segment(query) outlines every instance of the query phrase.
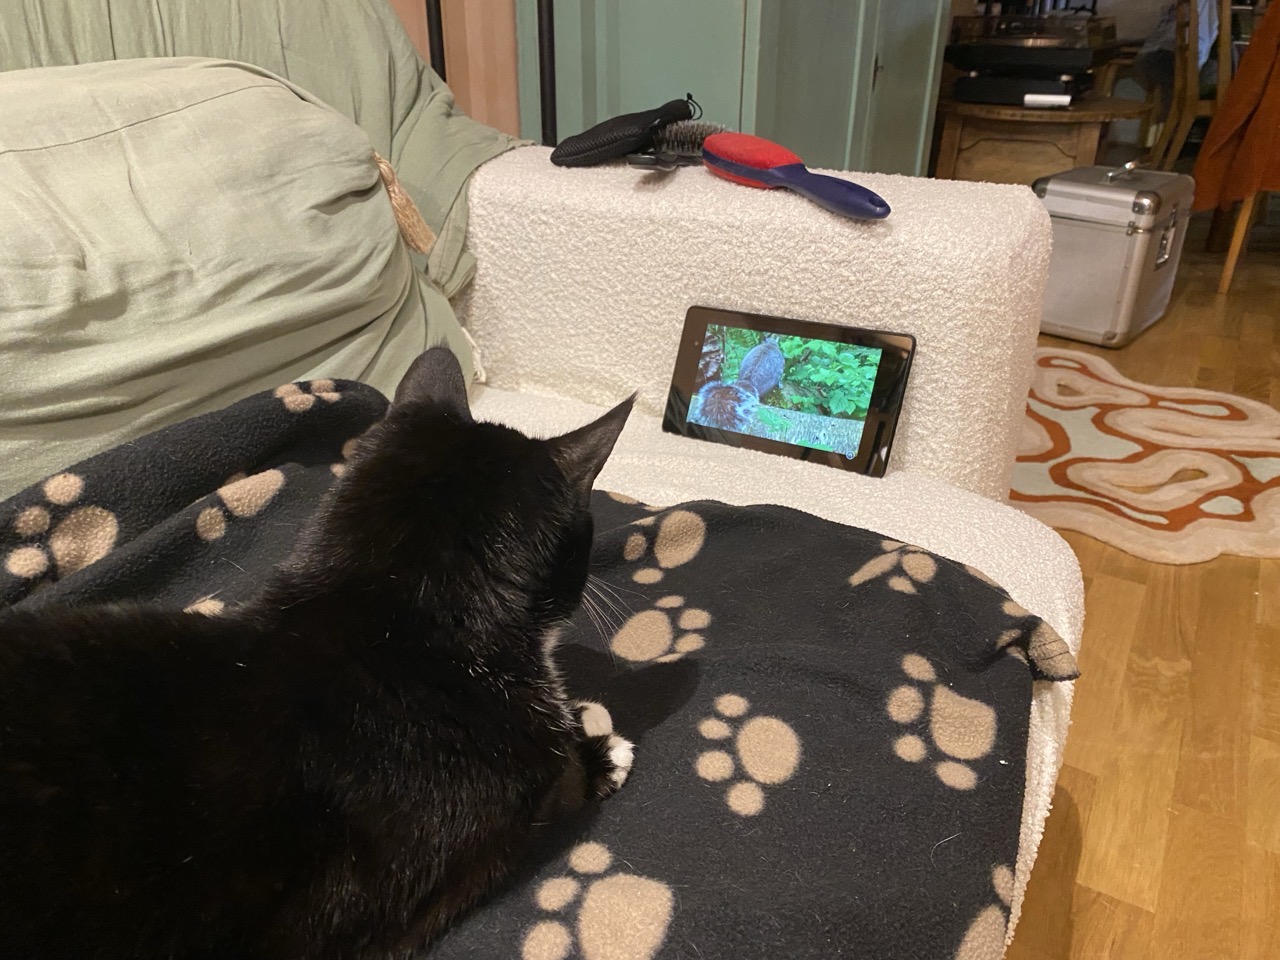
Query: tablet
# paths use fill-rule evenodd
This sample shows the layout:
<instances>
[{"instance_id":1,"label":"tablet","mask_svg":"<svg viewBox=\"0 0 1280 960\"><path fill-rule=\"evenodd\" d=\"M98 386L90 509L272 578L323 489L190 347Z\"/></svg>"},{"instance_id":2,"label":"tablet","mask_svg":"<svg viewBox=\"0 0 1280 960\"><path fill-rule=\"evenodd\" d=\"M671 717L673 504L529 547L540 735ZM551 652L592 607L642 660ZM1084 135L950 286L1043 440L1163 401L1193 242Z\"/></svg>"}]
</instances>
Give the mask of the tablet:
<instances>
[{"instance_id":1,"label":"tablet","mask_svg":"<svg viewBox=\"0 0 1280 960\"><path fill-rule=\"evenodd\" d=\"M697 306L687 312L662 427L668 433L793 457L876 477L885 474L915 348L914 336Z\"/></svg>"}]
</instances>

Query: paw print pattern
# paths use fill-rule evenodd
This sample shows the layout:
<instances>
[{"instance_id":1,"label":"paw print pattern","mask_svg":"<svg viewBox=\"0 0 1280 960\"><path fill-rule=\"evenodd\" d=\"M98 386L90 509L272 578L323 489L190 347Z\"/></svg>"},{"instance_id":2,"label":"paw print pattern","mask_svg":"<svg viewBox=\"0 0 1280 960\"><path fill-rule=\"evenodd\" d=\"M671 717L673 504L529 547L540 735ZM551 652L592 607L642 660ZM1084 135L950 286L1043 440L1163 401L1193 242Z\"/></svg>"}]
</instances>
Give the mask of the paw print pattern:
<instances>
[{"instance_id":1,"label":"paw print pattern","mask_svg":"<svg viewBox=\"0 0 1280 960\"><path fill-rule=\"evenodd\" d=\"M337 392L336 384L330 379L319 379L306 382L282 384L273 391L274 395L281 400L287 411L294 413L302 413L312 408L318 399L328 403L338 402L341 398L341 394Z\"/></svg>"},{"instance_id":2,"label":"paw print pattern","mask_svg":"<svg viewBox=\"0 0 1280 960\"><path fill-rule=\"evenodd\" d=\"M642 584L655 584L663 579L664 571L683 565L693 559L701 550L705 542L706 526L701 517L687 510L674 510L662 517L645 517L632 523L638 529L629 536L624 545L624 558L629 562L637 562L646 557L651 550L655 566L645 566L633 573L633 581ZM650 539L650 529L656 527L656 533Z\"/></svg>"},{"instance_id":3,"label":"paw print pattern","mask_svg":"<svg viewBox=\"0 0 1280 960\"><path fill-rule=\"evenodd\" d=\"M284 473L278 469L271 469L247 477L242 474L233 475L216 493L219 503L202 509L196 518L196 531L201 540L211 542L220 538L225 534L229 517L246 518L254 516L267 506L283 486L285 481Z\"/></svg>"},{"instance_id":4,"label":"paw print pattern","mask_svg":"<svg viewBox=\"0 0 1280 960\"><path fill-rule=\"evenodd\" d=\"M113 513L97 506L76 506L84 492L84 479L74 473L61 473L44 481L41 488L44 502L21 510L13 520L14 531L28 542L14 548L3 558L7 573L22 579L35 579L48 573L52 564L56 576L64 577L83 569L108 554L115 545L118 534L118 521Z\"/></svg>"},{"instance_id":5,"label":"paw print pattern","mask_svg":"<svg viewBox=\"0 0 1280 960\"><path fill-rule=\"evenodd\" d=\"M933 749L920 733L907 733L897 738L893 745L894 753L905 762L919 763L933 756L942 756L934 762L934 772L943 783L956 790L972 790L977 784L977 774L965 761L977 760L989 754L995 743L996 717L994 709L983 703L965 697L938 683L935 668L926 658L917 654L907 654L902 661L902 670L911 682L899 686L890 693L887 702L887 712L894 722L903 725L919 725L928 709L928 737Z\"/></svg>"},{"instance_id":6,"label":"paw print pattern","mask_svg":"<svg viewBox=\"0 0 1280 960\"><path fill-rule=\"evenodd\" d=\"M338 462L331 464L330 469L334 476L340 477L345 474L347 467L347 463L353 455L359 441L359 437L354 437L345 442L341 449L342 462Z\"/></svg>"},{"instance_id":7,"label":"paw print pattern","mask_svg":"<svg viewBox=\"0 0 1280 960\"><path fill-rule=\"evenodd\" d=\"M926 552L893 540L885 540L880 544L886 552L867 562L849 578L850 585L855 587L883 575L889 575L888 585L893 589L903 593L916 594L916 584L929 582L937 573L937 561Z\"/></svg>"},{"instance_id":8,"label":"paw print pattern","mask_svg":"<svg viewBox=\"0 0 1280 960\"><path fill-rule=\"evenodd\" d=\"M1074 657L1066 643L1054 629L1009 598L1002 603L1004 615L1021 622L1016 626L1003 631L995 642L996 649L1029 662L1035 679L1074 680L1080 674ZM887 539L880 542L884 553L869 560L849 578L850 585L856 587L882 576L888 576L888 587L907 594L917 594L919 585L931 582L938 572L938 562L936 558L916 547ZM1003 588L983 572L969 565L960 564L969 575L1007 596Z\"/></svg>"},{"instance_id":9,"label":"paw print pattern","mask_svg":"<svg viewBox=\"0 0 1280 960\"><path fill-rule=\"evenodd\" d=\"M800 740L792 728L780 719L767 716L758 716L743 720L751 706L746 699L733 693L718 697L714 705L715 715L700 721L699 732L705 739L713 741L732 741L733 749L711 749L700 754L695 764L698 776L711 783L723 783L733 779L740 765L744 778L728 787L725 798L730 809L741 816L755 816L763 810L765 802L764 786L775 786L788 780L796 773L801 757ZM729 721L740 721L735 737L734 724Z\"/></svg>"},{"instance_id":10,"label":"paw print pattern","mask_svg":"<svg viewBox=\"0 0 1280 960\"><path fill-rule=\"evenodd\" d=\"M678 595L668 595L657 600L654 609L642 611L631 616L611 639L611 648L615 655L631 662L670 662L701 649L706 644L703 635L697 631L704 630L711 624L711 614L699 608L684 607L684 598Z\"/></svg>"},{"instance_id":11,"label":"paw print pattern","mask_svg":"<svg viewBox=\"0 0 1280 960\"><path fill-rule=\"evenodd\" d=\"M573 956L586 960L652 960L664 943L673 911L674 899L671 887L659 881L631 873L613 870L613 856L603 844L592 842L577 845L568 856L568 874L543 881L534 894L539 910L554 916L537 922L523 937L521 960L565 960Z\"/></svg>"},{"instance_id":12,"label":"paw print pattern","mask_svg":"<svg viewBox=\"0 0 1280 960\"><path fill-rule=\"evenodd\" d=\"M1071 680L1079 677L1079 671L1075 658L1066 643L1056 631L1045 622L1037 618L1014 600L1008 599L1002 604L1002 611L1006 616L1026 622L1031 619L1035 624L1026 640L1026 648L1015 644L1023 638L1026 627L1006 629L996 641L996 649L1003 649L1009 654L1031 664L1034 676L1039 679L1060 680Z\"/></svg>"},{"instance_id":13,"label":"paw print pattern","mask_svg":"<svg viewBox=\"0 0 1280 960\"><path fill-rule=\"evenodd\" d=\"M1014 873L1008 866L1001 864L992 869L992 883L995 894L1003 906L992 904L982 909L969 927L953 960L1001 960L1005 955L1008 914L1014 890Z\"/></svg>"}]
</instances>

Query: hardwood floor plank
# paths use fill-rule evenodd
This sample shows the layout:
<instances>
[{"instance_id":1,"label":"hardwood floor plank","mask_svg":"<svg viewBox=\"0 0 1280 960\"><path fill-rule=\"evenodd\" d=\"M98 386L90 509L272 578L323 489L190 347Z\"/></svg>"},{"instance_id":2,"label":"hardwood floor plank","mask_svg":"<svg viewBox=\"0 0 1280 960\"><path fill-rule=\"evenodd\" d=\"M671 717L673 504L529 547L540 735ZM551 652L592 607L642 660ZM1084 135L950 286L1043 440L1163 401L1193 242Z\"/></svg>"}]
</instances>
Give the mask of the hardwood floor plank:
<instances>
[{"instance_id":1,"label":"hardwood floor plank","mask_svg":"<svg viewBox=\"0 0 1280 960\"><path fill-rule=\"evenodd\" d=\"M1062 909L1063 929L1056 939L1031 942L1023 938L1021 926L1006 956L1006 960L1145 960L1149 954L1155 915L1082 886L1075 885L1070 912Z\"/></svg>"},{"instance_id":2,"label":"hardwood floor plank","mask_svg":"<svg viewBox=\"0 0 1280 960\"><path fill-rule=\"evenodd\" d=\"M1248 717L1248 728L1250 734L1280 741L1280 627L1257 625L1253 628L1249 662Z\"/></svg>"},{"instance_id":3,"label":"hardwood floor plank","mask_svg":"<svg viewBox=\"0 0 1280 960\"><path fill-rule=\"evenodd\" d=\"M1027 952L1021 955L1053 958L1068 957L1074 921L1073 901L1077 890L1075 879L1081 855L1082 842L1092 811L1096 780L1089 774L1064 763L1054 793L1052 809L1028 886L1027 894L1013 944ZM1021 954L1010 952L1011 959Z\"/></svg>"},{"instance_id":4,"label":"hardwood floor plank","mask_svg":"<svg viewBox=\"0 0 1280 960\"><path fill-rule=\"evenodd\" d=\"M1090 622L1088 642L1082 643L1079 660L1081 677L1076 686L1071 733L1065 747L1065 762L1096 775L1109 767L1117 754L1114 723L1129 657L1131 639L1135 634L1147 588L1130 580L1098 573L1092 578L1086 593L1086 616Z\"/></svg>"},{"instance_id":5,"label":"hardwood floor plank","mask_svg":"<svg viewBox=\"0 0 1280 960\"><path fill-rule=\"evenodd\" d=\"M1245 668L1255 627L1253 614L1257 584L1257 561L1251 558L1223 557L1202 568L1202 594L1213 597L1213 605L1201 606L1191 657L1188 712L1179 753L1174 802L1241 824L1244 820L1245 783L1248 764L1248 694L1250 687Z\"/></svg>"},{"instance_id":6,"label":"hardwood floor plank","mask_svg":"<svg viewBox=\"0 0 1280 960\"><path fill-rule=\"evenodd\" d=\"M1256 358L1257 354L1248 353L1242 346L1241 353L1241 360L1236 366L1236 372L1230 392L1263 403L1269 403L1272 376L1271 370Z\"/></svg>"},{"instance_id":7,"label":"hardwood floor plank","mask_svg":"<svg viewBox=\"0 0 1280 960\"><path fill-rule=\"evenodd\" d=\"M1265 361L1268 348L1276 342L1277 323L1274 309L1260 311L1252 301L1247 301L1243 312L1239 339L1241 346L1256 354L1261 353L1261 359Z\"/></svg>"},{"instance_id":8,"label":"hardwood floor plank","mask_svg":"<svg viewBox=\"0 0 1280 960\"><path fill-rule=\"evenodd\" d=\"M1113 730L1115 749L1097 783L1090 829L1085 839L1077 880L1093 889L1146 910L1155 910L1182 732L1187 705L1190 667L1189 662L1160 660L1149 656L1135 646L1130 655Z\"/></svg>"},{"instance_id":9,"label":"hardwood floor plank","mask_svg":"<svg viewBox=\"0 0 1280 960\"><path fill-rule=\"evenodd\" d=\"M1199 366L1194 383L1195 387L1229 392L1233 386L1236 370L1236 362L1238 354L1236 341L1219 336L1205 336L1201 339L1198 358Z\"/></svg>"},{"instance_id":10,"label":"hardwood floor plank","mask_svg":"<svg viewBox=\"0 0 1280 960\"><path fill-rule=\"evenodd\" d=\"M1264 559L1259 562L1259 579L1255 618L1257 623L1280 628L1280 559Z\"/></svg>"},{"instance_id":11,"label":"hardwood floor plank","mask_svg":"<svg viewBox=\"0 0 1280 960\"><path fill-rule=\"evenodd\" d=\"M1145 585L1154 565L1109 545L1105 545L1097 567L1097 574L1126 579L1138 584Z\"/></svg>"},{"instance_id":12,"label":"hardwood floor plank","mask_svg":"<svg viewBox=\"0 0 1280 960\"><path fill-rule=\"evenodd\" d=\"M1138 960L1149 955L1155 920L1154 914L1082 886L1077 886L1072 912L1074 924L1069 953L1063 955L1074 960L1092 960L1102 958L1109 960Z\"/></svg>"},{"instance_id":13,"label":"hardwood floor plank","mask_svg":"<svg viewBox=\"0 0 1280 960\"><path fill-rule=\"evenodd\" d=\"M1156 658L1168 660L1190 660L1198 630L1201 613L1201 586L1206 574L1206 565L1170 565L1150 564L1139 620L1135 627L1135 636L1140 637L1143 650Z\"/></svg>"},{"instance_id":14,"label":"hardwood floor plank","mask_svg":"<svg viewBox=\"0 0 1280 960\"><path fill-rule=\"evenodd\" d=\"M1237 960L1242 950L1243 883L1245 848L1243 827L1180 805L1172 809L1150 951L1151 960Z\"/></svg>"},{"instance_id":15,"label":"hardwood floor plank","mask_svg":"<svg viewBox=\"0 0 1280 960\"><path fill-rule=\"evenodd\" d=\"M1274 960L1280 956L1280 854L1265 850L1252 844L1246 844L1243 887L1241 960Z\"/></svg>"},{"instance_id":16,"label":"hardwood floor plank","mask_svg":"<svg viewBox=\"0 0 1280 960\"><path fill-rule=\"evenodd\" d=\"M1246 824L1246 837L1248 841L1269 852L1280 854L1280 742L1256 736L1249 740L1248 797Z\"/></svg>"},{"instance_id":17,"label":"hardwood floor plank","mask_svg":"<svg viewBox=\"0 0 1280 960\"><path fill-rule=\"evenodd\" d=\"M1014 942L1010 944L1005 955L1005 960L1059 960L1059 955L1046 954L1025 945L1015 938Z\"/></svg>"}]
</instances>

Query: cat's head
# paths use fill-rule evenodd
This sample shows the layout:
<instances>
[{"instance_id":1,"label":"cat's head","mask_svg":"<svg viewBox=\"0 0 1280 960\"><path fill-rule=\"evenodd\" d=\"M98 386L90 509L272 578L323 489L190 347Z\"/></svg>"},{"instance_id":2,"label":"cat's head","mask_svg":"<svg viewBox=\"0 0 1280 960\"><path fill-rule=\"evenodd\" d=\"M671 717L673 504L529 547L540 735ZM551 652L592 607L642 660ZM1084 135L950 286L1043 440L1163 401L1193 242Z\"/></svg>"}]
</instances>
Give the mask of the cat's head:
<instances>
[{"instance_id":1,"label":"cat's head","mask_svg":"<svg viewBox=\"0 0 1280 960\"><path fill-rule=\"evenodd\" d=\"M568 617L579 603L587 575L593 529L589 503L592 487L627 419L634 396L588 425L552 439L534 439L506 426L472 419L464 377L456 357L445 348L433 348L416 359L401 381L385 417L362 437L322 516L315 545L329 556L312 558L339 564L353 583L394 584L425 605L461 604L465 608L436 610L432 615L466 619L473 629L525 615L529 626L544 628Z\"/></svg>"}]
</instances>

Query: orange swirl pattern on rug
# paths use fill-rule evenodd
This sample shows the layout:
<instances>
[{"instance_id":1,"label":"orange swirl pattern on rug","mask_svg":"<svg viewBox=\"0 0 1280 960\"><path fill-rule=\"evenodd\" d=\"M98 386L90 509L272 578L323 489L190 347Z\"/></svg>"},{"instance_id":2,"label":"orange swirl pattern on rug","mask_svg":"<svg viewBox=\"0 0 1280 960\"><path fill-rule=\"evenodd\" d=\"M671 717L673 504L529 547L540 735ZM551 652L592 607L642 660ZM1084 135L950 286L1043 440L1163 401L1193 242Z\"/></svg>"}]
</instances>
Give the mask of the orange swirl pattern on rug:
<instances>
[{"instance_id":1,"label":"orange swirl pattern on rug","mask_svg":"<svg viewBox=\"0 0 1280 960\"><path fill-rule=\"evenodd\" d=\"M1166 563L1199 563L1224 553L1260 557L1280 557L1280 412L1260 402L1209 390L1150 386L1126 378L1106 361L1081 351L1040 349L1012 481L1011 502L1051 526L1082 532L1145 559Z\"/></svg>"}]
</instances>

